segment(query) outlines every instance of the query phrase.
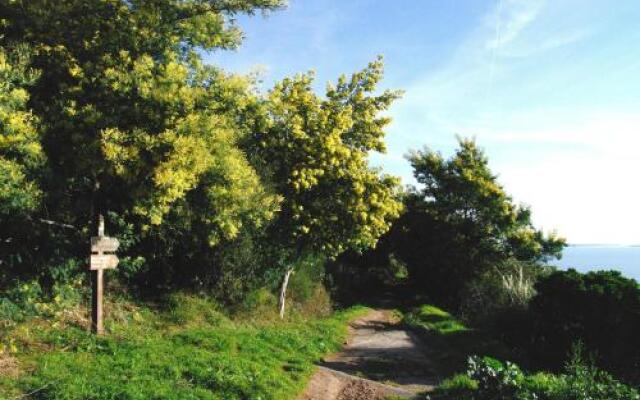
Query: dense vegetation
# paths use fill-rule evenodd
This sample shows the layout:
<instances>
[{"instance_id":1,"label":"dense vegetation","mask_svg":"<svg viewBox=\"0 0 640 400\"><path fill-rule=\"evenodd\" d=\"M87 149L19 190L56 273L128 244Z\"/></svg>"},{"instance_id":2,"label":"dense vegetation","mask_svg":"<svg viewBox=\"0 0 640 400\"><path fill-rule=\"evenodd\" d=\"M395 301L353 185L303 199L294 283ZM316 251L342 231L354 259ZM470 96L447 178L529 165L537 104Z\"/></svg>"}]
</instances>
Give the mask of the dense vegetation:
<instances>
[{"instance_id":1,"label":"dense vegetation","mask_svg":"<svg viewBox=\"0 0 640 400\"><path fill-rule=\"evenodd\" d=\"M430 356L436 363L438 374L445 377L430 398L434 400L598 400L631 400L640 398L640 392L593 365L593 360L589 360L581 343L577 342L565 353L563 348L556 351L570 355L564 362L562 369L555 374L547 372L526 373L518 365L508 361L504 362L498 361L520 356L514 349L495 339L492 333L468 327L448 313L432 305L421 305L405 315L404 322L427 340L431 348ZM486 354L483 358L472 354Z\"/></svg>"},{"instance_id":2,"label":"dense vegetation","mask_svg":"<svg viewBox=\"0 0 640 400\"><path fill-rule=\"evenodd\" d=\"M459 308L470 283L479 279L496 268L504 269L508 263L517 264L534 263L559 256L565 242L554 235L547 236L532 226L530 209L514 203L488 167L488 159L472 140L460 139L459 148L450 159L444 159L440 154L428 149L410 155L409 160L414 170L414 175L422 187L411 190L406 200L407 210L390 235L393 254L405 263L413 284L423 287L436 302Z\"/></svg>"},{"instance_id":3,"label":"dense vegetation","mask_svg":"<svg viewBox=\"0 0 640 400\"><path fill-rule=\"evenodd\" d=\"M50 399L93 398L289 398L300 392L315 360L339 344L350 312L327 317L332 305L323 286L325 261L347 250L359 251L373 246L401 211L399 180L369 166L369 153L385 151L384 136L389 119L383 114L400 93L377 88L384 70L380 58L349 77L342 76L320 96L313 88L313 73L301 74L276 83L267 93L258 91L254 77L231 74L202 61L204 53L236 48L243 37L235 18L240 14L270 13L285 5L283 0L200 1L166 0L78 0L64 1L0 0L0 325L0 397L12 393ZM87 333L87 247L100 215L105 216L107 233L120 239L120 268L108 275L107 338L95 338ZM273 291L289 281L290 316L276 325ZM243 316L258 316L258 321L242 321ZM176 298L180 290L191 294Z\"/></svg>"},{"instance_id":4,"label":"dense vegetation","mask_svg":"<svg viewBox=\"0 0 640 400\"><path fill-rule=\"evenodd\" d=\"M282 0L216 1L1 1L0 56L3 75L1 165L3 171L0 224L1 286L17 280L35 279L46 285L80 273L84 269L87 238L94 232L97 215L106 215L108 232L121 240L119 278L124 284L153 292L182 288L208 289L222 301L232 302L258 287L279 285L284 273L311 259L322 260L350 249L371 248L399 214L398 180L368 166L367 158L370 151L384 152L384 129L390 120L382 114L398 96L398 92L376 90L383 73L380 59L348 78L343 76L321 96L312 90L313 74L302 74L279 82L267 93L258 93L252 77L234 75L202 62L202 52L234 48L240 44L242 35L235 23L236 14L274 11L283 5Z\"/></svg>"},{"instance_id":5,"label":"dense vegetation","mask_svg":"<svg viewBox=\"0 0 640 400\"><path fill-rule=\"evenodd\" d=\"M564 373L556 375L546 373L526 374L515 364L508 362L504 363L488 357L471 357L468 362L468 369L466 375L457 375L443 382L432 398L444 400L580 400L588 399L631 400L640 399L640 393L636 390L615 380L612 376L595 368L584 365L583 361L577 358L567 365Z\"/></svg>"},{"instance_id":6,"label":"dense vegetation","mask_svg":"<svg viewBox=\"0 0 640 400\"><path fill-rule=\"evenodd\" d=\"M584 367L608 383L609 373L626 382L637 384L640 359L637 340L640 329L640 289L636 281L622 277L619 272L605 271L582 274L574 270L557 271L546 263L560 254L565 242L552 234L547 236L532 226L529 209L514 204L488 168L488 160L473 141L462 139L455 155L447 160L437 153L428 150L409 155L421 188L409 190L405 197L405 211L389 232L381 238L379 246L359 256L349 253L336 260L334 271L341 286L350 287L396 284L402 296L416 296L451 310L473 329L460 325L451 315L428 306L410 313L404 318L410 325L419 327L438 348L449 349L436 355L445 376L463 371L466 358L475 354L516 361L529 370L562 372L570 358L572 349L579 344L584 350Z\"/></svg>"},{"instance_id":7,"label":"dense vegetation","mask_svg":"<svg viewBox=\"0 0 640 400\"><path fill-rule=\"evenodd\" d=\"M555 272L536 283L536 296L532 299L529 312L531 324L531 347L537 349L539 362L543 365L559 366L565 361L561 355L566 353L578 339L592 352L598 364L627 378L638 378L638 368L640 364L640 339L637 334L640 329L640 292L636 281L622 277L618 271L604 271L581 274L574 270Z\"/></svg>"},{"instance_id":8,"label":"dense vegetation","mask_svg":"<svg viewBox=\"0 0 640 400\"><path fill-rule=\"evenodd\" d=\"M515 203L490 169L488 159L474 140L459 138L459 147L449 159L428 148L408 155L418 186L401 188L399 179L369 165L370 154L385 151L386 112L401 92L379 89L384 67L380 57L353 75L340 77L321 94L315 90L313 72L286 78L265 92L258 89L256 78L229 73L203 61L203 54L239 47L243 37L236 16L273 12L284 6L284 0L0 0L0 389L3 395L30 395L44 399L105 398L145 398L278 399L294 397L303 386L314 361L340 344L346 323L360 308L330 315L335 302L373 301L384 291L401 305L434 304L407 311L403 321L438 347L433 355L445 380L435 396L454 399L635 399L639 394L629 386L640 382L640 290L637 283L614 272L557 271L546 265L561 256L565 240L533 226L530 208ZM107 233L120 239L120 268L108 274L107 337L97 338L87 334L87 248L100 214L107 218ZM277 317L275 292L281 290L280 313L289 298L290 315ZM515 360L521 367L496 360Z\"/></svg>"},{"instance_id":9,"label":"dense vegetation","mask_svg":"<svg viewBox=\"0 0 640 400\"><path fill-rule=\"evenodd\" d=\"M292 398L302 390L317 360L325 354L338 348L346 335L346 322L365 311L362 307L346 310L328 317L302 309L295 309L287 322L281 322L275 312L275 297L265 292L261 298L251 300L231 319L210 299L189 295L175 294L165 301L160 309L134 305L129 301L120 300L110 303L109 337L97 337L87 332L85 313L68 298L48 306L32 304L38 310L24 310L28 318L5 331L3 341L10 343L24 368L33 369L29 374L20 374L17 363L3 362L0 377L0 397L31 393L36 399L151 399L274 399Z\"/></svg>"}]
</instances>

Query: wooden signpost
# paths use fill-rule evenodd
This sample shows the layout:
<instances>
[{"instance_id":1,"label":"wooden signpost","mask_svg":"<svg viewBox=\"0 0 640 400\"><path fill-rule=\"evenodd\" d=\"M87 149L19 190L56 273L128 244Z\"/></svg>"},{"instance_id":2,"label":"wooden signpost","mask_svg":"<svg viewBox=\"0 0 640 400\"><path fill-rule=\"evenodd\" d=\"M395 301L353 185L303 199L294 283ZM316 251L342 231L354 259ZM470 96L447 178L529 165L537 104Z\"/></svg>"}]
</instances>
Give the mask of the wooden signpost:
<instances>
[{"instance_id":1,"label":"wooden signpost","mask_svg":"<svg viewBox=\"0 0 640 400\"><path fill-rule=\"evenodd\" d=\"M103 292L104 288L103 273L104 269L116 269L119 260L115 254L119 246L119 241L115 238L105 236L104 231L104 218L100 214L98 225L98 236L91 238L91 250L89 267L91 276L92 294L92 331L99 335L104 334L103 319Z\"/></svg>"}]
</instances>

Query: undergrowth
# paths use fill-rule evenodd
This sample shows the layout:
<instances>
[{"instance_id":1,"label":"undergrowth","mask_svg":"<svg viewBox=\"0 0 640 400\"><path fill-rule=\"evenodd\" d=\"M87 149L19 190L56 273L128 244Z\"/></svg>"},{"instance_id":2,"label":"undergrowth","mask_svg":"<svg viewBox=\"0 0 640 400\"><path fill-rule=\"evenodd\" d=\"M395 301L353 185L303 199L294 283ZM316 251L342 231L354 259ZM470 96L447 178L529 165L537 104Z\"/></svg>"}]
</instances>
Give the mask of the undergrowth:
<instances>
[{"instance_id":1,"label":"undergrowth","mask_svg":"<svg viewBox=\"0 0 640 400\"><path fill-rule=\"evenodd\" d=\"M425 304L404 314L403 323L420 335L427 344L430 351L429 357L434 361L434 365L439 376L446 377L458 373L465 372L467 359L470 355L479 354L487 355L501 359L513 359L514 355L512 350L506 347L503 343L492 338L482 331L468 327L449 313L433 305Z\"/></svg>"},{"instance_id":2,"label":"undergrowth","mask_svg":"<svg viewBox=\"0 0 640 400\"><path fill-rule=\"evenodd\" d=\"M450 314L432 305L423 305L404 315L404 323L419 333L428 344L427 348L431 349L429 354L441 377L446 377L428 398L434 400L640 400L640 395L637 390L618 381L611 375L593 366L584 356L582 347L577 345L572 353L571 361L567 363L563 372L556 374L545 372L528 373L515 363L498 361L512 358L516 353L500 342L491 338L487 333L467 327Z\"/></svg>"},{"instance_id":3,"label":"undergrowth","mask_svg":"<svg viewBox=\"0 0 640 400\"><path fill-rule=\"evenodd\" d=\"M640 394L637 390L618 381L607 373L585 363L579 356L567 364L563 373L555 374L544 372L528 374L522 370L515 364L507 362L503 363L490 357L469 357L468 368L465 374L459 374L442 382L436 390L429 398L433 400L640 400Z\"/></svg>"},{"instance_id":4,"label":"undergrowth","mask_svg":"<svg viewBox=\"0 0 640 400\"><path fill-rule=\"evenodd\" d=\"M213 301L194 295L174 295L160 308L120 299L106 304L108 335L97 337L87 332L87 319L66 319L64 314L26 317L2 330L2 339L6 347L0 354L18 365L13 373L0 373L0 399L26 395L31 399L53 400L92 399L226 399L253 399L260 400L293 398L303 389L316 361L329 352L337 350L345 337L347 321L365 312L364 308L356 307L325 317L305 315L295 306L286 321L281 321L265 308L257 307L259 313L240 312L234 317L223 311ZM261 303L273 301L261 299Z\"/></svg>"}]
</instances>

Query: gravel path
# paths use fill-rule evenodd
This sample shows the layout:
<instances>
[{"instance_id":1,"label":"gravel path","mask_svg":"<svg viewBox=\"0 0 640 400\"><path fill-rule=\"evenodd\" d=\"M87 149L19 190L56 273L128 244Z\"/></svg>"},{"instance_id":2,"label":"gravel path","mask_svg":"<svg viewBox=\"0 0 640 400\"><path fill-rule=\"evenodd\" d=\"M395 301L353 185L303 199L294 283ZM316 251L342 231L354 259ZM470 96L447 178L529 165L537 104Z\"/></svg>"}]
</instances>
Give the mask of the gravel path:
<instances>
[{"instance_id":1,"label":"gravel path","mask_svg":"<svg viewBox=\"0 0 640 400\"><path fill-rule=\"evenodd\" d=\"M340 353L325 358L312 378L305 392L298 400L381 400L387 397L414 398L422 398L419 394L431 391L436 381L432 366L425 354L425 345L411 332L399 325L391 310L374 310L365 316L353 322L350 326L349 340Z\"/></svg>"}]
</instances>

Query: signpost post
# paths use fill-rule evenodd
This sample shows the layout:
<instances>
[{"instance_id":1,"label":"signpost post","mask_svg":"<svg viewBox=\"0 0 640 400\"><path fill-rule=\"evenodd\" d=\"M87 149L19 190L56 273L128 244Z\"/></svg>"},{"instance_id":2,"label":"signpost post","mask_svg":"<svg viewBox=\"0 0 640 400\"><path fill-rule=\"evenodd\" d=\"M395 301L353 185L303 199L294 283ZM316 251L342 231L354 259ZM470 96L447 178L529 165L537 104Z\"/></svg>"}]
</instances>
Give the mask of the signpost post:
<instances>
[{"instance_id":1,"label":"signpost post","mask_svg":"<svg viewBox=\"0 0 640 400\"><path fill-rule=\"evenodd\" d=\"M104 288L103 273L105 269L115 269L119 261L115 253L119 246L119 241L115 238L105 236L104 231L104 217L100 214L98 224L98 236L91 238L91 250L89 267L91 276L92 294L92 331L99 335L104 334L103 319L103 292Z\"/></svg>"}]
</instances>

